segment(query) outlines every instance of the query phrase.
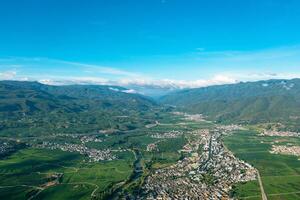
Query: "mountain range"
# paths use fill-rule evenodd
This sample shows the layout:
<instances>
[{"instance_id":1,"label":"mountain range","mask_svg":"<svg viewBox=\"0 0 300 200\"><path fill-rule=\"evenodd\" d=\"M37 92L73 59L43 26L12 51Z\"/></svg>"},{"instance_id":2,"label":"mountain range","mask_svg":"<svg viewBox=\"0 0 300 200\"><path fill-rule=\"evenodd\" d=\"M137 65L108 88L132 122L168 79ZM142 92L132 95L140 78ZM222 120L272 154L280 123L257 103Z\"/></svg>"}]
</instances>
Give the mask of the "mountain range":
<instances>
[{"instance_id":1,"label":"mountain range","mask_svg":"<svg viewBox=\"0 0 300 200\"><path fill-rule=\"evenodd\" d=\"M144 123L152 123L151 118L146 116L154 114L159 105L150 98L137 94L133 94L132 91L122 87L112 86L81 85L55 86L45 85L37 82L15 81L0 81L0 118L1 122L0 130L9 130L14 131L21 129L29 132L33 131L32 126L36 126L34 130L46 130L49 132L64 132L68 130L74 132L80 132L98 129L116 129L125 130L132 129Z\"/></svg>"},{"instance_id":2,"label":"mountain range","mask_svg":"<svg viewBox=\"0 0 300 200\"><path fill-rule=\"evenodd\" d=\"M253 82L243 82L235 84L212 86L203 88L189 89L178 91L164 96L159 99L161 103L175 106L180 110L192 113L200 113L204 115L208 118L219 122L232 123L254 123L277 122L285 122L297 124L300 118L300 79L294 79L290 80L272 80Z\"/></svg>"},{"instance_id":3,"label":"mountain range","mask_svg":"<svg viewBox=\"0 0 300 200\"><path fill-rule=\"evenodd\" d=\"M300 78L290 80L272 80L253 82L243 82L235 84L222 85L191 89L178 90L154 100L152 98L137 94L134 90L116 86L83 85L53 86L42 84L37 82L17 81L0 81L0 135L22 134L29 135L55 133L81 133L99 130L130 130L154 123L166 108L189 113L202 114L208 119L221 123L241 123L245 124L268 123L282 123L295 130L300 130Z\"/></svg>"}]
</instances>

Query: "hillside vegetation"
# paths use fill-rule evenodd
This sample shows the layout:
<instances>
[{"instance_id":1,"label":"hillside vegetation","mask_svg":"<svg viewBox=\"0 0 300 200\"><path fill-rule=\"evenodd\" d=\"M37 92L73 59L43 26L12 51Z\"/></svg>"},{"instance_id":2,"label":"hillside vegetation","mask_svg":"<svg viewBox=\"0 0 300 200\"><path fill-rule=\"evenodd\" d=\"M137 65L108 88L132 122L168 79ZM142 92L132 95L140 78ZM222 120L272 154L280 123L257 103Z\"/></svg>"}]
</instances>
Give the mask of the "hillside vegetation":
<instances>
[{"instance_id":1,"label":"hillside vegetation","mask_svg":"<svg viewBox=\"0 0 300 200\"><path fill-rule=\"evenodd\" d=\"M242 83L226 85L206 87L206 88L191 89L180 91L163 97L159 100L164 103L176 106L182 110L193 113L201 113L213 120L220 122L244 122L249 123L272 122L285 122L296 125L300 117L300 79L295 79L291 80L274 80Z\"/></svg>"},{"instance_id":2,"label":"hillside vegetation","mask_svg":"<svg viewBox=\"0 0 300 200\"><path fill-rule=\"evenodd\" d=\"M111 86L78 85L64 86L53 86L45 85L35 82L0 81L0 133L3 134L7 133L16 134L20 132L29 134L42 133L47 131L47 133L56 132L73 132L78 133L92 130L111 129L116 129L125 130L132 129L145 124L153 122L153 116L157 107L155 102L141 95L128 93L126 88Z\"/></svg>"}]
</instances>

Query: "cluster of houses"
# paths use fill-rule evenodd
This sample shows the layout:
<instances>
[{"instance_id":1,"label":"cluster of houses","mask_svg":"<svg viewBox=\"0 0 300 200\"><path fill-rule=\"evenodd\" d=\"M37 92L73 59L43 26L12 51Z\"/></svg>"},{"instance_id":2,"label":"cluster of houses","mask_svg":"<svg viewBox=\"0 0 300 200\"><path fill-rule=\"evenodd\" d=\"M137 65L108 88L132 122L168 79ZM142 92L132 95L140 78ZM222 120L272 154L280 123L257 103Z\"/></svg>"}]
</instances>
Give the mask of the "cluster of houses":
<instances>
[{"instance_id":1,"label":"cluster of houses","mask_svg":"<svg viewBox=\"0 0 300 200\"><path fill-rule=\"evenodd\" d=\"M4 155L8 153L13 150L13 145L9 144L8 142L4 142L0 141L0 156Z\"/></svg>"},{"instance_id":2,"label":"cluster of houses","mask_svg":"<svg viewBox=\"0 0 300 200\"><path fill-rule=\"evenodd\" d=\"M87 147L82 144L77 144L63 143L65 144L54 143L45 141L41 144L36 145L37 148L47 148L52 150L57 149L59 149L63 151L72 152L77 152L88 157L89 158L89 162L95 162L107 160L112 160L116 159L116 156L111 153L113 152L109 149L100 150L87 148Z\"/></svg>"},{"instance_id":3,"label":"cluster of houses","mask_svg":"<svg viewBox=\"0 0 300 200\"><path fill-rule=\"evenodd\" d=\"M201 114L189 114L181 112L173 112L174 116L175 115L183 116L183 119L189 121L194 121L198 122L205 121L204 116Z\"/></svg>"},{"instance_id":4,"label":"cluster of houses","mask_svg":"<svg viewBox=\"0 0 300 200\"><path fill-rule=\"evenodd\" d=\"M230 133L234 131L241 130L246 130L245 128L240 125L232 124L230 125L219 125L216 127L216 131L217 130L220 132L221 131L223 135L226 134Z\"/></svg>"},{"instance_id":5,"label":"cluster of houses","mask_svg":"<svg viewBox=\"0 0 300 200\"><path fill-rule=\"evenodd\" d=\"M98 138L96 137L98 136L92 135L85 135L87 136L82 136L80 139L80 140L84 145L84 143L93 142L102 142L102 139Z\"/></svg>"},{"instance_id":6,"label":"cluster of houses","mask_svg":"<svg viewBox=\"0 0 300 200\"><path fill-rule=\"evenodd\" d=\"M150 143L149 145L148 143L146 150L150 152L154 151L158 151L158 148L156 143Z\"/></svg>"},{"instance_id":7,"label":"cluster of houses","mask_svg":"<svg viewBox=\"0 0 300 200\"><path fill-rule=\"evenodd\" d=\"M235 130L241 128L237 126L230 126L228 127L218 127L212 131L206 129L198 130L189 133L192 139L185 145L181 151L186 156L175 164L169 167L157 170L146 179L142 189L143 190L142 197L146 196L147 199L229 199L229 192L232 188L232 185L239 182L244 182L256 179L257 173L256 169L247 163L238 159L228 150L226 148L221 141L221 135L225 132L226 134L230 130Z\"/></svg>"},{"instance_id":8,"label":"cluster of houses","mask_svg":"<svg viewBox=\"0 0 300 200\"><path fill-rule=\"evenodd\" d=\"M199 114L192 114L194 115L188 114L184 114L184 120L190 121L194 121L199 122L204 121L204 119L203 115Z\"/></svg>"},{"instance_id":9,"label":"cluster of houses","mask_svg":"<svg viewBox=\"0 0 300 200\"><path fill-rule=\"evenodd\" d=\"M296 132L286 131L268 130L264 130L261 134L263 136L273 136L288 137L299 137L300 135L300 133Z\"/></svg>"},{"instance_id":10,"label":"cluster of houses","mask_svg":"<svg viewBox=\"0 0 300 200\"><path fill-rule=\"evenodd\" d=\"M270 153L275 154L280 154L289 155L300 156L300 146L294 146L278 145L272 145L272 149L271 149Z\"/></svg>"},{"instance_id":11,"label":"cluster of houses","mask_svg":"<svg viewBox=\"0 0 300 200\"><path fill-rule=\"evenodd\" d=\"M155 133L151 135L152 138L161 139L165 139L176 138L182 135L183 133L181 131L177 131L173 130L168 132L162 133Z\"/></svg>"},{"instance_id":12,"label":"cluster of houses","mask_svg":"<svg viewBox=\"0 0 300 200\"><path fill-rule=\"evenodd\" d=\"M81 143L96 142L102 142L103 140L99 138L98 139L98 135L90 135L74 134L57 134L54 136L58 137L56 136L65 137L70 137L74 139L80 139Z\"/></svg>"}]
</instances>

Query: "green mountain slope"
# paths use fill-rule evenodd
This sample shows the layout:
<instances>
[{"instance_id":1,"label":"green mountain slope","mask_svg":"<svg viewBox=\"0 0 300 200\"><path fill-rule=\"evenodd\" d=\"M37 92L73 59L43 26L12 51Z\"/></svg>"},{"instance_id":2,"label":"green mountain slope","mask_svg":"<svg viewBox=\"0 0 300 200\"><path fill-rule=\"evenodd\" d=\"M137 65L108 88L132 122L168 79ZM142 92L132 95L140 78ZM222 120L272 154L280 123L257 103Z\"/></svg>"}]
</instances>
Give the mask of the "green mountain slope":
<instances>
[{"instance_id":1,"label":"green mountain slope","mask_svg":"<svg viewBox=\"0 0 300 200\"><path fill-rule=\"evenodd\" d=\"M77 133L88 131L107 129L114 129L125 130L132 129L153 121L153 117L158 107L156 103L146 97L136 94L130 94L126 88L111 86L96 86L82 85L60 86L53 86L45 85L35 82L0 81L0 133L4 134L10 132L25 134L34 134L45 131L52 133L70 132Z\"/></svg>"},{"instance_id":2,"label":"green mountain slope","mask_svg":"<svg viewBox=\"0 0 300 200\"><path fill-rule=\"evenodd\" d=\"M300 79L295 79L291 80L275 80L241 83L228 85L214 86L203 88L184 90L163 97L159 100L164 103L176 106L180 109L193 113L201 113L207 116L211 119L221 122L244 122L251 123L266 122L289 121L297 120L300 116Z\"/></svg>"}]
</instances>

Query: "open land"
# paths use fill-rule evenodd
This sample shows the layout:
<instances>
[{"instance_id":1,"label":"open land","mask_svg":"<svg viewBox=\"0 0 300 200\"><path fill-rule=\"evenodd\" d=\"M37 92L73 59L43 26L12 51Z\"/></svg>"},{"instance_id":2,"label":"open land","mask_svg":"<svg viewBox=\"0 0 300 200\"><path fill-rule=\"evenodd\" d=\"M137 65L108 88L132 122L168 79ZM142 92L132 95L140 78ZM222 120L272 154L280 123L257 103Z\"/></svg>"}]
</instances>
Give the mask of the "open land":
<instances>
[{"instance_id":1,"label":"open land","mask_svg":"<svg viewBox=\"0 0 300 200\"><path fill-rule=\"evenodd\" d=\"M238 131L231 135L225 137L224 142L228 147L238 158L242 159L255 167L260 173L264 189L268 199L276 200L283 199L300 199L300 162L297 156L270 153L270 151L274 150L274 144L282 146L290 145L299 146L300 142L300 137L293 137L289 134L280 135L276 134L271 136L269 135L262 135L256 130L246 130L242 131ZM257 189L257 183L251 182L249 183L237 185L234 191L236 196L242 199L261 199L261 195Z\"/></svg>"},{"instance_id":2,"label":"open land","mask_svg":"<svg viewBox=\"0 0 300 200\"><path fill-rule=\"evenodd\" d=\"M218 125L190 115L177 113L175 114L167 114L155 125L129 131L123 131L101 132L85 134L60 134L30 138L26 136L17 139L9 138L1 138L4 142L1 149L3 156L0 162L0 175L1 179L0 192L1 199L169 199L175 199L188 197L192 199L226 199L230 198L241 199L262 199L262 189L268 199L299 199L300 178L300 162L297 157L278 150L276 154L271 154L275 147L285 146L294 147L300 144L300 139L292 135L262 135L257 130L236 125ZM15 146L19 146L17 150L13 151ZM261 180L261 188L259 182L259 173Z\"/></svg>"}]
</instances>

